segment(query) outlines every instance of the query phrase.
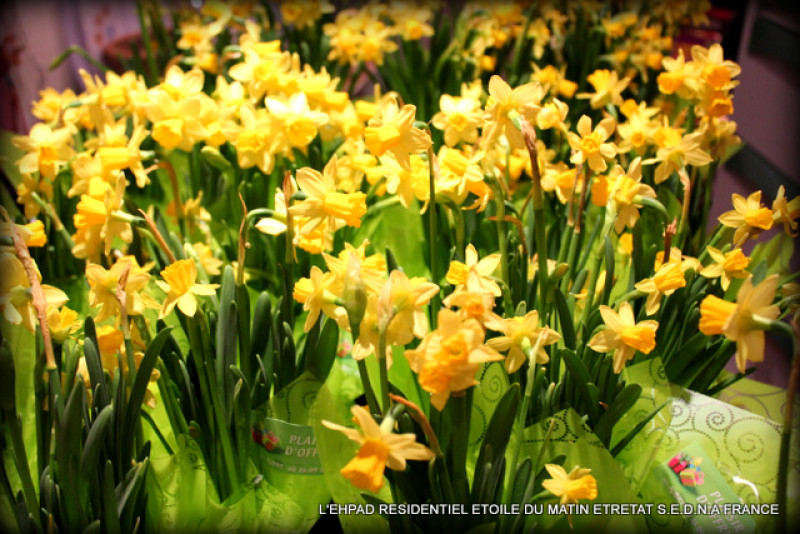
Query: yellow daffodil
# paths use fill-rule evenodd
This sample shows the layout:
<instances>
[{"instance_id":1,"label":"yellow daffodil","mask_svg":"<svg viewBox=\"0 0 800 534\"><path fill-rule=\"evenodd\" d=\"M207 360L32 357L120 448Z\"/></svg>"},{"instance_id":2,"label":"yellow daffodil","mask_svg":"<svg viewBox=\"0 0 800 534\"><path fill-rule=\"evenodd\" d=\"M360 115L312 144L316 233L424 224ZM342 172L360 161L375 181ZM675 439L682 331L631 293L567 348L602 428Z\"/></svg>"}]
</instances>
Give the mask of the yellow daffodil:
<instances>
[{"instance_id":1,"label":"yellow daffodil","mask_svg":"<svg viewBox=\"0 0 800 534\"><path fill-rule=\"evenodd\" d=\"M736 362L738 370L744 374L747 361L762 362L764 358L765 340L763 322L775 320L780 312L778 306L773 304L778 283L778 274L770 276L754 287L752 277L747 279L737 293L736 303L729 302L712 295L706 296L701 303L700 310L701 314L699 330L706 335L724 335L729 339L737 343Z\"/></svg>"},{"instance_id":2,"label":"yellow daffodil","mask_svg":"<svg viewBox=\"0 0 800 534\"><path fill-rule=\"evenodd\" d=\"M439 292L439 286L421 277L409 277L401 271L393 270L390 274L389 279L386 283L389 288L389 296L391 308L391 319L388 324L387 337L389 343L400 346L410 343L414 337L423 338L428 332L428 322L425 308L433 297Z\"/></svg>"},{"instance_id":3,"label":"yellow daffodil","mask_svg":"<svg viewBox=\"0 0 800 534\"><path fill-rule=\"evenodd\" d=\"M67 338L71 334L78 330L81 326L81 322L76 311L72 310L64 305L60 310L54 306L49 306L47 310L47 319L48 327L50 331L51 337L56 343L63 343Z\"/></svg>"},{"instance_id":4,"label":"yellow daffodil","mask_svg":"<svg viewBox=\"0 0 800 534\"><path fill-rule=\"evenodd\" d=\"M214 257L213 252L209 246L202 242L198 242L191 245L197 257L198 261L202 264L204 271L210 276L215 276L221 273L220 269L224 262Z\"/></svg>"},{"instance_id":5,"label":"yellow daffodil","mask_svg":"<svg viewBox=\"0 0 800 534\"><path fill-rule=\"evenodd\" d=\"M167 295L158 317L162 319L173 310L176 305L187 316L194 316L197 309L197 303L196 296L210 296L215 294L218 284L200 284L196 283L197 272L194 260L188 259L176 261L160 272L165 281L156 280L156 283Z\"/></svg>"},{"instance_id":6,"label":"yellow daffodil","mask_svg":"<svg viewBox=\"0 0 800 534\"><path fill-rule=\"evenodd\" d=\"M645 279L635 284L636 289L645 293L648 295L645 307L645 310L648 315L654 315L659 309L662 296L672 294L677 289L685 287L686 281L680 264L671 262L661 266L652 278Z\"/></svg>"},{"instance_id":7,"label":"yellow daffodil","mask_svg":"<svg viewBox=\"0 0 800 534\"><path fill-rule=\"evenodd\" d=\"M423 445L416 442L416 435L412 433L400 434L393 434L394 419L386 418L380 425L375 421L367 408L362 406L352 406L351 411L354 421L361 429L348 428L323 419L322 424L327 428L341 432L360 445L357 454L341 471L342 476L358 488L377 493L384 484L384 472L386 467L398 471L405 471L407 460L427 461L434 457L433 452Z\"/></svg>"},{"instance_id":8,"label":"yellow daffodil","mask_svg":"<svg viewBox=\"0 0 800 534\"><path fill-rule=\"evenodd\" d=\"M656 344L655 336L658 325L657 321L647 320L636 323L631 305L627 302L622 302L619 313L607 306L600 306L600 312L605 324L606 328L593 336L588 344L591 349L601 353L614 351L614 372L618 374L623 370L626 362L631 360L638 350L647 355L655 348Z\"/></svg>"},{"instance_id":9,"label":"yellow daffodil","mask_svg":"<svg viewBox=\"0 0 800 534\"><path fill-rule=\"evenodd\" d=\"M614 133L616 122L611 116L604 119L592 131L592 120L584 114L579 120L577 126L577 134L573 132L568 132L568 140L573 152L570 161L576 165L582 165L585 161L593 171L602 172L607 168L606 160L610 160L617 152L615 145L605 141Z\"/></svg>"},{"instance_id":10,"label":"yellow daffodil","mask_svg":"<svg viewBox=\"0 0 800 534\"><path fill-rule=\"evenodd\" d=\"M331 290L335 280L335 275L331 273L324 273L317 266L312 266L309 278L301 278L295 284L293 294L295 300L303 304L303 309L308 312L304 326L304 331L308 332L316 322L319 317L320 312L324 312L328 317L334 319L343 328L347 328L347 314L343 307L338 304L339 298Z\"/></svg>"},{"instance_id":11,"label":"yellow daffodil","mask_svg":"<svg viewBox=\"0 0 800 534\"><path fill-rule=\"evenodd\" d=\"M800 216L800 195L788 202L785 193L784 185L781 185L772 206L774 224L783 224L786 235L794 237L798 234L792 232L797 229L798 225L796 221Z\"/></svg>"},{"instance_id":12,"label":"yellow daffodil","mask_svg":"<svg viewBox=\"0 0 800 534\"><path fill-rule=\"evenodd\" d=\"M98 264L88 263L85 270L85 276L90 288L89 295L89 305L98 312L95 320L99 322L111 317L120 315L120 303L116 294L119 281L124 271L129 270L125 288L126 298L126 311L128 315L142 315L147 307L153 307L153 301L146 295L142 291L150 280L150 276L144 268L140 267L135 257L127 256L120 259L107 270Z\"/></svg>"},{"instance_id":13,"label":"yellow daffodil","mask_svg":"<svg viewBox=\"0 0 800 534\"><path fill-rule=\"evenodd\" d=\"M322 255L329 272L333 274L335 281L331 284L333 293L340 294L340 289L344 287L344 281L348 270L351 266L352 259L351 255L355 257L358 263L358 269L367 289L374 294L379 293L384 283L386 276L386 261L384 256L380 254L374 254L367 256L365 251L368 244L366 240L358 247L354 247L349 243L345 243L345 249L335 256L323 253Z\"/></svg>"},{"instance_id":14,"label":"yellow daffodil","mask_svg":"<svg viewBox=\"0 0 800 534\"><path fill-rule=\"evenodd\" d=\"M564 468L559 465L553 464L546 464L545 467L552 478L542 481L542 486L556 497L560 497L560 504L574 503L583 499L594 500L598 495L596 479L590 474L591 469L580 468L577 466L568 474Z\"/></svg>"},{"instance_id":15,"label":"yellow daffodil","mask_svg":"<svg viewBox=\"0 0 800 534\"><path fill-rule=\"evenodd\" d=\"M615 231L620 234L625 227L633 228L638 220L639 214L640 200L645 197L656 198L656 194L651 186L641 183L641 158L636 158L625 173L620 165L615 166L611 173L614 183L612 197L617 209L617 216L615 224Z\"/></svg>"},{"instance_id":16,"label":"yellow daffodil","mask_svg":"<svg viewBox=\"0 0 800 534\"><path fill-rule=\"evenodd\" d=\"M549 329L544 334L544 329L539 324L539 316L538 311L532 310L522 317L503 318L494 314L486 323L486 327L503 335L487 340L486 345L500 352L507 352L505 366L508 373L512 373L519 369L528 358L526 351L538 344L539 349L535 355L535 363L542 364L549 362L549 356L543 347L553 344L562 338L559 333Z\"/></svg>"},{"instance_id":17,"label":"yellow daffodil","mask_svg":"<svg viewBox=\"0 0 800 534\"><path fill-rule=\"evenodd\" d=\"M702 266L698 259L684 255L678 247L670 247L669 263L679 264L684 273L689 270L700 271ZM662 267L664 258L664 251L661 250L656 253L653 270L657 271Z\"/></svg>"},{"instance_id":18,"label":"yellow daffodil","mask_svg":"<svg viewBox=\"0 0 800 534\"><path fill-rule=\"evenodd\" d=\"M275 120L274 131L276 135L280 137L279 145L283 151L293 147L305 148L316 136L320 127L327 123L329 119L327 115L318 111L313 111L309 107L306 95L302 92L298 92L290 97L287 103L275 98L268 97L265 101L265 105Z\"/></svg>"},{"instance_id":19,"label":"yellow daffodil","mask_svg":"<svg viewBox=\"0 0 800 534\"><path fill-rule=\"evenodd\" d=\"M502 292L498 284L492 279L492 275L496 270L500 263L501 259L500 254L491 254L479 260L477 251L473 244L468 244L465 253L465 263L455 260L451 262L445 278L451 285L458 286L466 284L469 272L473 270L479 275L480 284L483 291L497 297L501 296Z\"/></svg>"},{"instance_id":20,"label":"yellow daffodil","mask_svg":"<svg viewBox=\"0 0 800 534\"><path fill-rule=\"evenodd\" d=\"M525 148L524 138L518 127L514 125L509 114L514 111L534 123L536 109L544 95L544 89L537 83L532 82L513 88L498 75L493 75L490 79L488 84L489 98L487 102L484 118L487 124L483 134L483 145L488 149L504 134L511 147L521 149Z\"/></svg>"},{"instance_id":21,"label":"yellow daffodil","mask_svg":"<svg viewBox=\"0 0 800 534\"><path fill-rule=\"evenodd\" d=\"M366 145L372 154L379 157L388 151L394 155L397 162L404 170L411 171L410 155L427 149L433 144L430 136L425 132L413 126L416 109L414 105L406 104L402 109L398 107L396 100L392 99L379 108L379 114L370 119L364 133Z\"/></svg>"},{"instance_id":22,"label":"yellow daffodil","mask_svg":"<svg viewBox=\"0 0 800 534\"><path fill-rule=\"evenodd\" d=\"M335 155L326 165L322 173L308 167L301 168L297 172L296 178L299 189L306 193L307 198L291 206L289 210L293 216L302 217L308 219L301 229L301 233L306 233L311 231L327 219L332 226L336 220L342 221L349 226L359 227L361 223L361 218L366 212L365 194L360 192L352 193L337 193L335 184L337 168L337 160Z\"/></svg>"},{"instance_id":23,"label":"yellow daffodil","mask_svg":"<svg viewBox=\"0 0 800 534\"><path fill-rule=\"evenodd\" d=\"M41 177L52 180L74 155L74 151L71 146L72 142L72 135L68 128L53 129L48 125L41 123L37 123L32 128L28 136L16 136L12 138L12 144L27 153L16 162L21 174L39 173Z\"/></svg>"},{"instance_id":24,"label":"yellow daffodil","mask_svg":"<svg viewBox=\"0 0 800 534\"><path fill-rule=\"evenodd\" d=\"M746 257L740 248L737 248L725 253L713 247L708 246L707 251L715 263L703 268L699 273L706 278L721 278L721 286L723 290L727 290L733 278L747 278L749 274L746 269L750 263L750 258Z\"/></svg>"},{"instance_id":25,"label":"yellow daffodil","mask_svg":"<svg viewBox=\"0 0 800 534\"><path fill-rule=\"evenodd\" d=\"M440 111L433 116L432 125L436 128L444 131L444 139L446 145L453 147L462 142L473 144L477 142L478 136L478 128L482 123L482 118L480 112L480 102L474 98L458 97L443 94L439 100Z\"/></svg>"},{"instance_id":26,"label":"yellow daffodil","mask_svg":"<svg viewBox=\"0 0 800 534\"><path fill-rule=\"evenodd\" d=\"M737 194L732 194L732 202L734 209L726 212L719 216L719 220L722 225L735 229L733 240L734 246L739 247L749 238L756 238L762 231L771 229L774 221L772 210L761 205L761 191L756 191L747 197L747 199Z\"/></svg>"},{"instance_id":27,"label":"yellow daffodil","mask_svg":"<svg viewBox=\"0 0 800 534\"><path fill-rule=\"evenodd\" d=\"M457 286L455 290L443 300L443 304L448 307L458 308L462 319L473 318L484 324L494 316L492 312L495 302L495 298L492 293L485 292L480 280L480 276L474 269L467 273L467 279L466 284Z\"/></svg>"},{"instance_id":28,"label":"yellow daffodil","mask_svg":"<svg viewBox=\"0 0 800 534\"><path fill-rule=\"evenodd\" d=\"M619 107L623 102L621 93L626 89L630 82L630 78L623 78L621 81L617 72L604 69L598 69L587 76L587 80L595 89L594 93L578 93L576 98L583 99L590 99L590 104L592 109L599 109L605 107L608 103Z\"/></svg>"},{"instance_id":29,"label":"yellow daffodil","mask_svg":"<svg viewBox=\"0 0 800 534\"><path fill-rule=\"evenodd\" d=\"M446 403L452 393L462 391L476 384L475 376L481 363L502 360L503 356L484 344L484 329L476 319L462 320L458 313L443 308L438 315L438 328L427 335L416 349L406 351L405 355L412 370L418 374L418 382L423 389L431 394L431 404L442 412Z\"/></svg>"},{"instance_id":30,"label":"yellow daffodil","mask_svg":"<svg viewBox=\"0 0 800 534\"><path fill-rule=\"evenodd\" d=\"M655 170L654 179L656 184L661 183L671 176L673 172L678 171L688 164L698 167L708 165L712 160L710 155L701 148L701 132L697 132L683 136L667 136L663 145L659 147L654 158L647 159L643 163L647 165L655 163L659 163Z\"/></svg>"}]
</instances>

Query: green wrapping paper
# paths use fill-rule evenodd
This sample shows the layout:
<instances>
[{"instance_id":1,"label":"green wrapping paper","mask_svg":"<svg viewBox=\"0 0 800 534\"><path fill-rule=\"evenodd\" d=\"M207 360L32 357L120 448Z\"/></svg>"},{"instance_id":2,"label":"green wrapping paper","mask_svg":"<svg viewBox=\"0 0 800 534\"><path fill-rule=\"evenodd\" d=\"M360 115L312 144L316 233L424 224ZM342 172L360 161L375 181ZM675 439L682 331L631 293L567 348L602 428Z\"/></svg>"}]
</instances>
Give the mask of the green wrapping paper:
<instances>
[{"instance_id":1,"label":"green wrapping paper","mask_svg":"<svg viewBox=\"0 0 800 534\"><path fill-rule=\"evenodd\" d=\"M564 468L568 473L575 465L593 469L591 473L597 481L597 498L590 504L617 503L645 503L648 499L639 499L633 487L629 484L621 467L600 441L581 420L578 414L572 408L557 413L553 417L555 424L548 441L546 437L550 426L551 417L525 430L521 457L526 455L536 459L542 447L547 443L542 456L546 460L561 455L565 455ZM574 527L576 531L641 532L646 529L645 515L601 515L589 514L573 516ZM566 516L539 516L540 526L547 529L555 527L559 531L569 529Z\"/></svg>"},{"instance_id":2,"label":"green wrapping paper","mask_svg":"<svg viewBox=\"0 0 800 534\"><path fill-rule=\"evenodd\" d=\"M199 446L188 436L174 437L171 432L164 435L174 454L170 454L149 427L145 426L146 435L152 442L151 463L153 476L148 478L149 506L147 519L164 531L186 531L190 530L231 532L243 530L265 532L307 532L318 518L320 504L326 504L331 496L319 470L313 474L298 474L288 471L297 458L281 457L278 449L276 461L269 462L267 451L253 440L250 455L248 481L226 500L221 501L208 474ZM254 420L260 424L267 421L305 439L298 439L304 451L316 451L316 443L307 440L314 435L310 425L312 414L311 410L322 383L306 372L273 397L266 412L254 413ZM160 429L169 429L169 424L156 388L151 387L159 402L151 415ZM310 453L304 455L305 461L318 455Z\"/></svg>"},{"instance_id":3,"label":"green wrapping paper","mask_svg":"<svg viewBox=\"0 0 800 534\"><path fill-rule=\"evenodd\" d=\"M660 446L655 455L655 464L663 464L676 454L695 444L708 455L707 461L712 463L740 501L746 504L773 503L776 495L777 467L781 427L778 423L723 402L679 387L672 386L671 420L669 427L650 431L664 434ZM665 473L663 469L653 468L650 472L640 492L644 501L668 505L677 502L664 481ZM652 515L649 521L655 531L666 530L670 531L686 527L680 515L664 516ZM765 515L758 515L753 517L758 528L768 529L773 517Z\"/></svg>"}]
</instances>

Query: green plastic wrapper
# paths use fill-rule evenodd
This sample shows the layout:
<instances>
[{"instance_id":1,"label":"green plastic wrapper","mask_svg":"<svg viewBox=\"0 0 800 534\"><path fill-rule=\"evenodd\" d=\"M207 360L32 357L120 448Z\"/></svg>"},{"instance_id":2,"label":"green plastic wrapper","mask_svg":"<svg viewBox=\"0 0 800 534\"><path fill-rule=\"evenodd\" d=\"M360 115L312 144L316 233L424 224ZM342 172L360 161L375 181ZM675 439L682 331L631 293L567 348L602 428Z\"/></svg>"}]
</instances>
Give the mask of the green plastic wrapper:
<instances>
[{"instance_id":1,"label":"green plastic wrapper","mask_svg":"<svg viewBox=\"0 0 800 534\"><path fill-rule=\"evenodd\" d=\"M547 445L541 457L546 461L562 454L566 456L563 466L568 473L576 466L590 469L597 482L598 497L593 501L584 501L590 505L609 503L628 503L633 504L646 503L648 499L640 499L629 483L620 464L614 459L604 445L590 430L574 410L568 409L557 413L553 416L525 430L521 458L528 456L535 460L547 440ZM583 514L573 516L574 530L582 532L594 531L615 532L642 532L646 530L646 515L617 515ZM546 529L554 528L558 531L568 531L569 527L566 516L555 516L543 515L538 518L540 526ZM551 423L551 419L555 422L550 437L546 439Z\"/></svg>"},{"instance_id":2,"label":"green plastic wrapper","mask_svg":"<svg viewBox=\"0 0 800 534\"><path fill-rule=\"evenodd\" d=\"M270 440L253 440L250 451L248 481L227 499L221 502L207 471L199 446L188 436L175 436L163 430L171 428L155 388L158 403L151 415L175 453L170 455L149 428L145 426L146 436L152 441L151 462L153 476L148 478L148 519L164 531L206 531L307 532L318 518L320 505L326 505L330 499L330 493L324 481L312 426L312 408L323 384L310 373L304 373L272 398L266 411L254 412L253 434L262 437L270 432L278 438L278 444L269 452L264 445ZM335 406L343 404L338 398L329 400Z\"/></svg>"}]
</instances>

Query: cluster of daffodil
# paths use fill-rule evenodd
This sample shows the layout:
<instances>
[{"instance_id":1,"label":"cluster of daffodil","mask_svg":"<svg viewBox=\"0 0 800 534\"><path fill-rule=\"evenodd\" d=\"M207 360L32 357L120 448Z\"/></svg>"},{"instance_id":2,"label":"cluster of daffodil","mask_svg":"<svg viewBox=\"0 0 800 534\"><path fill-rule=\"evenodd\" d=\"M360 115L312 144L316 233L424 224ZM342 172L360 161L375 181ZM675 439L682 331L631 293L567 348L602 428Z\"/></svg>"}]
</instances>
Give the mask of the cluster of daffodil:
<instances>
[{"instance_id":1,"label":"cluster of daffodil","mask_svg":"<svg viewBox=\"0 0 800 534\"><path fill-rule=\"evenodd\" d=\"M740 143L731 115L738 68L717 44L668 55L681 20L702 20L703 3L658 3L642 17L641 7L590 2L514 4L469 2L458 13L448 6L373 3L337 11L327 1L282 2L278 12L246 2L206 2L201 9L177 11L175 29L164 34L147 2L138 7L161 42L157 52L145 38L146 64L120 74L82 75L84 92L44 90L32 111L41 122L12 142L19 151L16 216L4 214L0 247L0 303L4 324L42 333L50 378L66 385L51 386L50 405L84 398L87 430L105 408L125 406L125 394L164 414L160 424L145 410L141 415L170 455L172 435L196 441L221 501L252 479L256 409L274 413L273 397L308 376L332 389L352 356L366 406L347 404L358 430L331 416L318 421L316 439L324 445L338 430L359 446L345 463L319 449L334 501L338 476L375 495L355 498L417 502L532 503L560 497L561 504L596 498L607 491L587 466L571 466L548 449L550 433L533 449L526 433L566 410L575 410L615 457L642 426L612 443L612 431L643 391L624 377L625 366L658 358L670 381L712 394L749 372L745 364L764 360L764 330L788 332L780 314L797 309L798 287L785 267L759 247L748 257L742 246L776 225L792 236L800 216L800 198L787 199L782 187L769 209L760 193L734 199L710 237L706 233L714 170ZM485 373L499 367L503 383L478 441L470 434ZM140 461L147 454L129 446L102 452L110 463ZM137 407L126 419L138 449L146 449ZM739 376L719 382L720 371L735 352ZM125 488L128 465L104 476ZM59 524L84 529L96 511ZM500 532L522 531L525 521L501 520ZM50 284L70 278L79 280L63 290ZM443 525L421 517L419 528ZM337 345L347 355L334 363Z\"/></svg>"}]
</instances>

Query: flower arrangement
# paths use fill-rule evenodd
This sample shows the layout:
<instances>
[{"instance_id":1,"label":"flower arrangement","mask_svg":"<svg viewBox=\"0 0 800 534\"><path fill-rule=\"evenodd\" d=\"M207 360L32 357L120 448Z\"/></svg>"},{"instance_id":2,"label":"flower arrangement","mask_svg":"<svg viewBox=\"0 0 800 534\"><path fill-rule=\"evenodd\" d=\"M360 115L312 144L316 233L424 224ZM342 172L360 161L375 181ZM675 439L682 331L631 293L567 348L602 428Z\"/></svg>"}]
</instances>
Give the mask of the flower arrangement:
<instances>
[{"instance_id":1,"label":"flower arrangement","mask_svg":"<svg viewBox=\"0 0 800 534\"><path fill-rule=\"evenodd\" d=\"M156 2L137 3L144 39L121 73L82 74L84 92L42 90L30 134L14 136L6 167L17 198L4 200L0 260L4 521L18 530L310 529L328 503L376 507L390 503L524 506L646 500L641 483L654 461L630 458L652 444L670 401L635 410L670 387L634 371L648 366L670 383L712 396L745 376L765 357L765 330L797 338L785 318L797 318L798 291L787 262L800 213L800 199L732 196L733 209L708 225L714 170L741 145L731 116L738 69L717 44L669 55L682 19L703 19L704 2L668 3L495 3L469 2L460 10L445 5L372 3L336 11L329 2L213 2L174 11L169 29ZM344 530L387 528L396 531L483 528L506 532L589 524L571 514L499 515L485 511L474 515L340 515ZM790 428L785 424L777 474L777 503L785 505ZM786 231L746 251L762 232L782 225ZM734 355L739 374L720 374Z\"/></svg>"}]
</instances>

